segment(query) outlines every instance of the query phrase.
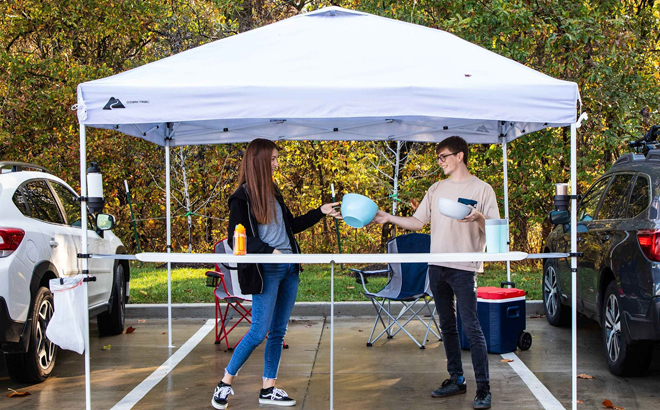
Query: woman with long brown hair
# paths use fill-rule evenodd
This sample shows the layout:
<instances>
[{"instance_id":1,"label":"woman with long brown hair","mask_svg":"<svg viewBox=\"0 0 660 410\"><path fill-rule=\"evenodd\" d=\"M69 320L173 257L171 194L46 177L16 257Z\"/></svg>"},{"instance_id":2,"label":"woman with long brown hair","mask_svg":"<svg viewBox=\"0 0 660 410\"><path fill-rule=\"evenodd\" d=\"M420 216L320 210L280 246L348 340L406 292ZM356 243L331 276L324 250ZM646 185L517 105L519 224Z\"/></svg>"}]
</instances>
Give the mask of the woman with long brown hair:
<instances>
[{"instance_id":1,"label":"woman with long brown hair","mask_svg":"<svg viewBox=\"0 0 660 410\"><path fill-rule=\"evenodd\" d=\"M233 379L254 350L267 336L262 389L259 395L259 403L293 407L297 403L285 391L275 387L285 332L297 294L300 268L298 264L277 263L273 264L238 264L239 283L243 294L252 294L252 323L250 329L237 346L225 370L225 375L216 388L212 400L213 408L226 409L229 394L234 394L231 386ZM242 162L238 187L228 200L229 208L228 243L233 244L234 228L241 223L246 229L247 253L297 254L302 252L293 235L314 225L326 215L341 219L340 213L332 207L340 203L327 203L301 216L294 217L284 203L281 193L273 181L273 173L278 165L278 148L271 140L255 139L248 146Z\"/></svg>"}]
</instances>

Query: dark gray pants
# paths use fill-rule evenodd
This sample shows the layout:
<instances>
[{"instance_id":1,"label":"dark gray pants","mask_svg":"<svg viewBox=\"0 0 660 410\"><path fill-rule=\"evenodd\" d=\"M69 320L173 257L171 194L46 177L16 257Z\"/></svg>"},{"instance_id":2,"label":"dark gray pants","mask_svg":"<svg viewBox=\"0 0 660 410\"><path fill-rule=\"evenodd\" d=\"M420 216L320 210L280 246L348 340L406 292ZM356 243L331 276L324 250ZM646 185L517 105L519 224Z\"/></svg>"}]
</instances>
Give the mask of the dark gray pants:
<instances>
[{"instance_id":1,"label":"dark gray pants","mask_svg":"<svg viewBox=\"0 0 660 410\"><path fill-rule=\"evenodd\" d=\"M429 270L430 288L432 292L439 317L441 329L447 360L447 369L450 375L454 374L463 375L463 371L454 297L455 296L460 312L463 328L471 346L471 355L477 384L488 384L489 380L487 349L485 338L479 322L477 310L476 272L472 272L450 268L430 265Z\"/></svg>"}]
</instances>

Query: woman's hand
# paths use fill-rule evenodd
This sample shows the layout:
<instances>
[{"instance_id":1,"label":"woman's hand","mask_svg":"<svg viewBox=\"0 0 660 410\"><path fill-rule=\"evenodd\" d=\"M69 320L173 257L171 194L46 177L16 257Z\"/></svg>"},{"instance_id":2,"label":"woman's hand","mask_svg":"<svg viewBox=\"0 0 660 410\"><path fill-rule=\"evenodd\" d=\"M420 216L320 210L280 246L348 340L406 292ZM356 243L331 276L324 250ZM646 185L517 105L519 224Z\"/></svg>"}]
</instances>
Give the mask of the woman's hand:
<instances>
[{"instance_id":1,"label":"woman's hand","mask_svg":"<svg viewBox=\"0 0 660 410\"><path fill-rule=\"evenodd\" d=\"M282 254L282 252L278 251L280 250L274 249L272 253L273 254Z\"/></svg>"},{"instance_id":2,"label":"woman's hand","mask_svg":"<svg viewBox=\"0 0 660 410\"><path fill-rule=\"evenodd\" d=\"M321 209L322 213L326 215L329 215L337 219L343 219L343 217L339 211L335 209L335 207L340 205L340 202L337 202L333 203L329 203L322 205L320 209Z\"/></svg>"}]
</instances>

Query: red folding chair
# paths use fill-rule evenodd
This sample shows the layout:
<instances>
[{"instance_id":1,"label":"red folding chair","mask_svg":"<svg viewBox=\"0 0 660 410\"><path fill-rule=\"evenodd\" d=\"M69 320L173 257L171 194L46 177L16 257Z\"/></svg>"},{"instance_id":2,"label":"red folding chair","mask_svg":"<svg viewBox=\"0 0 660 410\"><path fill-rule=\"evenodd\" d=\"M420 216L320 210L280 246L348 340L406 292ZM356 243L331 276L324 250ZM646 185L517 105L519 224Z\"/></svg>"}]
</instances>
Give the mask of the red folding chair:
<instances>
[{"instance_id":1,"label":"red folding chair","mask_svg":"<svg viewBox=\"0 0 660 410\"><path fill-rule=\"evenodd\" d=\"M215 301L215 344L220 344L224 339L228 350L232 351L238 344L242 338L231 348L228 341L228 336L234 328L244 320L251 323L251 310L242 305L245 302L251 302L251 295L242 295L238 282L236 265L232 264L219 264L215 263L215 271L207 271L205 275L207 276L207 286L214 288L213 292ZM215 244L215 253L232 253L232 249L228 246L226 238ZM241 317L229 328L229 323L235 311ZM222 301L226 302L224 309L220 303Z\"/></svg>"},{"instance_id":2,"label":"red folding chair","mask_svg":"<svg viewBox=\"0 0 660 410\"><path fill-rule=\"evenodd\" d=\"M215 344L220 344L223 339L225 341L228 351L232 351L242 339L244 335L236 342L233 347L229 347L228 335L241 321L245 320L251 324L251 308L246 308L242 303L252 301L251 295L242 295L237 275L237 266L234 264L219 264L215 263L215 271L208 271L204 274L207 276L207 286L214 288L213 292L215 301ZM227 237L214 245L215 253L233 253L227 242ZM238 313L241 317L229 328L229 323L233 316L234 312ZM223 311L220 301L227 302ZM287 349L289 346L283 341L283 348Z\"/></svg>"}]
</instances>

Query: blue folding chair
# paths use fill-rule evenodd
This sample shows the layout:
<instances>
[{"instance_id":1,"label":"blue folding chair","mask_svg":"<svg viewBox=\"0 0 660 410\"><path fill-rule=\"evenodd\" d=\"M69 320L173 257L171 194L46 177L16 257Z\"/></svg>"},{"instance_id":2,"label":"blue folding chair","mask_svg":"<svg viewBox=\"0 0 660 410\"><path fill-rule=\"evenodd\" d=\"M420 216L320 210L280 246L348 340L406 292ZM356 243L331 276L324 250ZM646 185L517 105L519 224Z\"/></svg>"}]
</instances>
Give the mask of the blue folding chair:
<instances>
[{"instance_id":1,"label":"blue folding chair","mask_svg":"<svg viewBox=\"0 0 660 410\"><path fill-rule=\"evenodd\" d=\"M355 269L350 269L358 274L364 290L364 294L373 304L377 314L366 346L370 346L386 333L388 339L392 338L401 331L407 334L417 345L420 349L424 349L429 332L433 333L438 339L442 341L439 327L434 317L435 309L431 309L427 297L431 296L428 277L428 263L390 263L387 270L366 271ZM389 241L387 247L387 253L430 253L430 236L426 234L412 233L399 236ZM389 280L385 287L376 293L369 292L366 286L367 281L364 276L386 273L388 273ZM421 345L404 327L415 319L419 321L426 327L426 333ZM392 301L401 302L403 306L396 317L391 314L390 305ZM379 321L385 329L374 338L375 332ZM426 308L430 316L427 322L419 314ZM419 300L425 304L418 308L416 305ZM387 318L387 325L384 319L384 314ZM432 329L432 324L435 325L436 330Z\"/></svg>"}]
</instances>

